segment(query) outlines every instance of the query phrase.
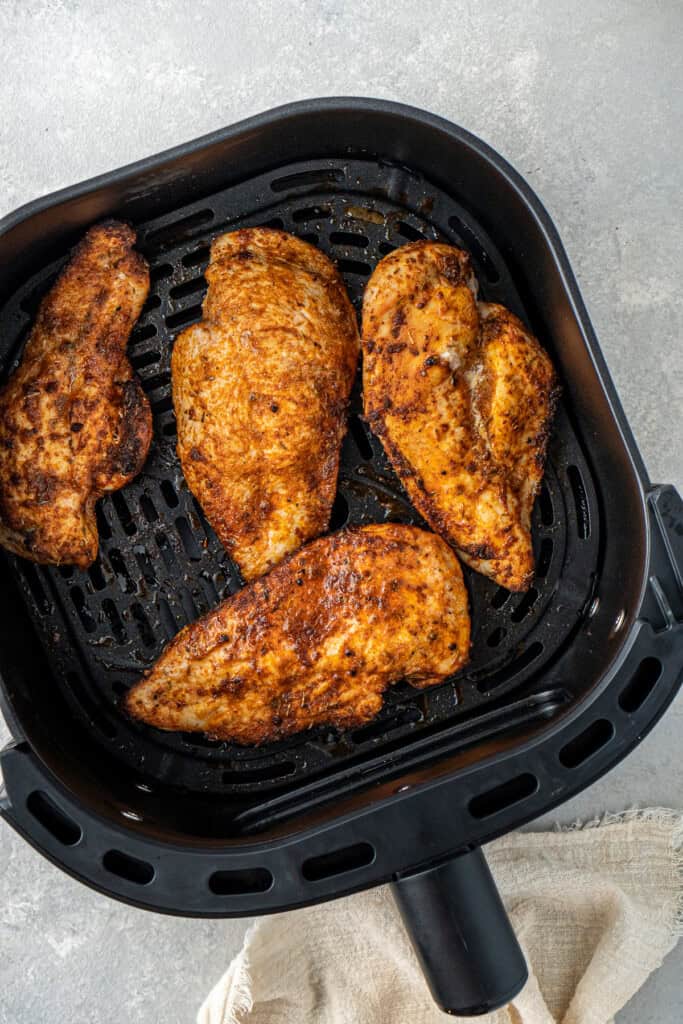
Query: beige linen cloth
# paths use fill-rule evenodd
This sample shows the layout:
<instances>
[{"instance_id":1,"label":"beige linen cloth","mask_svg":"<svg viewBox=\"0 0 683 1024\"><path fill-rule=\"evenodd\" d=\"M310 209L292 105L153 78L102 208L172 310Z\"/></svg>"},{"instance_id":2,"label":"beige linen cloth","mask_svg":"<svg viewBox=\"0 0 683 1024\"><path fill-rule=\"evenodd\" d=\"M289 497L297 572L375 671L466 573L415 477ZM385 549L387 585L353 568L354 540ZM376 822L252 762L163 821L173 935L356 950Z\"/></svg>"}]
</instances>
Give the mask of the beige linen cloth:
<instances>
[{"instance_id":1,"label":"beige linen cloth","mask_svg":"<svg viewBox=\"0 0 683 1024\"><path fill-rule=\"evenodd\" d=\"M565 831L511 834L486 847L487 858L528 961L531 976L524 990L508 1007L478 1019L489 1024L608 1024L675 944L683 928L683 816L667 810L631 811ZM450 1019L434 1006L388 888L384 887L322 905L259 919L246 935L243 948L198 1012L197 1024L441 1024Z\"/></svg>"}]
</instances>

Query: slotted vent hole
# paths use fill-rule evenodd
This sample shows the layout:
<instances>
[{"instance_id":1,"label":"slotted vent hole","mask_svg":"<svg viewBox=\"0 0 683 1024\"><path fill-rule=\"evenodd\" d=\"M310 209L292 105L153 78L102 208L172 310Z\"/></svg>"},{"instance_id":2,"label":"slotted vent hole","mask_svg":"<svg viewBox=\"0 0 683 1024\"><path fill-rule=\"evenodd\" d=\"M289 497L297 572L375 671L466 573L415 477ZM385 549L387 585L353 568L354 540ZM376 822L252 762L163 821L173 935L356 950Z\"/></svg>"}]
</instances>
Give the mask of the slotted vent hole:
<instances>
[{"instance_id":1,"label":"slotted vent hole","mask_svg":"<svg viewBox=\"0 0 683 1024\"><path fill-rule=\"evenodd\" d=\"M202 308L200 304L194 304L188 308L167 316L165 322L168 329L172 330L189 325L201 319L202 313Z\"/></svg>"},{"instance_id":2,"label":"slotted vent hole","mask_svg":"<svg viewBox=\"0 0 683 1024\"><path fill-rule=\"evenodd\" d=\"M590 535L590 516L586 491L580 471L574 464L567 467L567 474L573 494L576 509L577 525L577 531L580 539L587 539Z\"/></svg>"},{"instance_id":3,"label":"slotted vent hole","mask_svg":"<svg viewBox=\"0 0 683 1024\"><path fill-rule=\"evenodd\" d=\"M155 294L150 294L141 310L140 317L144 317L148 313L158 308L161 304L161 298Z\"/></svg>"},{"instance_id":4,"label":"slotted vent hole","mask_svg":"<svg viewBox=\"0 0 683 1024\"><path fill-rule=\"evenodd\" d=\"M505 628L501 627L498 627L491 633L487 639L488 646L494 648L500 645L500 644L505 637L507 632Z\"/></svg>"},{"instance_id":5,"label":"slotted vent hole","mask_svg":"<svg viewBox=\"0 0 683 1024\"><path fill-rule=\"evenodd\" d=\"M177 562L172 548L165 534L158 532L156 535L156 542L165 565L169 571L174 572L177 568Z\"/></svg>"},{"instance_id":6,"label":"slotted vent hole","mask_svg":"<svg viewBox=\"0 0 683 1024\"><path fill-rule=\"evenodd\" d=\"M208 576L202 579L202 581L205 590L209 595L209 603L212 607L220 598L219 592L216 586L215 578Z\"/></svg>"},{"instance_id":7,"label":"slotted vent hole","mask_svg":"<svg viewBox=\"0 0 683 1024\"><path fill-rule=\"evenodd\" d=\"M97 625L95 620L86 602L85 594L81 588L77 586L70 589L70 596L72 602L84 629L89 634L95 632Z\"/></svg>"},{"instance_id":8,"label":"slotted vent hole","mask_svg":"<svg viewBox=\"0 0 683 1024\"><path fill-rule=\"evenodd\" d=\"M218 544L217 538L211 526L206 518L198 501L193 495L192 497L192 503L194 510L196 516L210 542Z\"/></svg>"},{"instance_id":9,"label":"slotted vent hole","mask_svg":"<svg viewBox=\"0 0 683 1024\"><path fill-rule=\"evenodd\" d=\"M500 586L496 591L491 599L491 606L495 609L500 609L511 599L511 592Z\"/></svg>"},{"instance_id":10,"label":"slotted vent hole","mask_svg":"<svg viewBox=\"0 0 683 1024\"><path fill-rule=\"evenodd\" d=\"M105 598L102 602L102 610L109 623L117 643L121 644L125 641L126 637L125 629L117 608L113 601L109 598Z\"/></svg>"},{"instance_id":11,"label":"slotted vent hole","mask_svg":"<svg viewBox=\"0 0 683 1024\"><path fill-rule=\"evenodd\" d=\"M120 491L112 493L110 500L115 510L121 526L127 536L133 536L136 532L136 525L123 495Z\"/></svg>"},{"instance_id":12,"label":"slotted vent hole","mask_svg":"<svg viewBox=\"0 0 683 1024\"><path fill-rule=\"evenodd\" d=\"M469 805L470 814L476 819L480 820L491 816L533 795L538 790L538 780L532 773L523 773L503 783L492 788L470 800Z\"/></svg>"},{"instance_id":13,"label":"slotted vent hole","mask_svg":"<svg viewBox=\"0 0 683 1024\"><path fill-rule=\"evenodd\" d=\"M348 520L350 512L348 501L342 493L338 491L334 501L330 518L329 527L330 531L341 529Z\"/></svg>"},{"instance_id":14,"label":"slotted vent hole","mask_svg":"<svg viewBox=\"0 0 683 1024\"><path fill-rule=\"evenodd\" d=\"M563 766L571 769L576 768L583 764L601 749L613 738L615 731L613 724L604 718L592 723L577 736L563 746L559 753L559 760Z\"/></svg>"},{"instance_id":15,"label":"slotted vent hole","mask_svg":"<svg viewBox=\"0 0 683 1024\"><path fill-rule=\"evenodd\" d=\"M336 261L338 269L342 273L365 277L369 276L371 272L371 268L369 264L359 261L345 258L341 258Z\"/></svg>"},{"instance_id":16,"label":"slotted vent hole","mask_svg":"<svg viewBox=\"0 0 683 1024\"><path fill-rule=\"evenodd\" d=\"M318 234L313 232L307 232L297 235L300 239L312 245L317 245L319 240Z\"/></svg>"},{"instance_id":17,"label":"slotted vent hole","mask_svg":"<svg viewBox=\"0 0 683 1024\"><path fill-rule=\"evenodd\" d=\"M194 621L199 615L199 610L195 602L194 595L189 592L186 588L181 588L179 592L180 599L183 610L186 617L187 621Z\"/></svg>"},{"instance_id":18,"label":"slotted vent hole","mask_svg":"<svg viewBox=\"0 0 683 1024\"><path fill-rule=\"evenodd\" d=\"M36 568L33 564L25 560L21 564L21 572L38 609L42 614L47 615L52 611L52 604L48 597Z\"/></svg>"},{"instance_id":19,"label":"slotted vent hole","mask_svg":"<svg viewBox=\"0 0 683 1024\"><path fill-rule=\"evenodd\" d=\"M303 862L301 870L304 878L311 883L350 872L372 864L375 859L375 849L369 842L360 842L329 853L309 858Z\"/></svg>"},{"instance_id":20,"label":"slotted vent hole","mask_svg":"<svg viewBox=\"0 0 683 1024\"><path fill-rule=\"evenodd\" d=\"M107 587L107 581L103 572L101 563L99 559L89 567L88 574L94 589L99 592Z\"/></svg>"},{"instance_id":21,"label":"slotted vent hole","mask_svg":"<svg viewBox=\"0 0 683 1024\"><path fill-rule=\"evenodd\" d=\"M396 232L404 238L410 241L422 241L425 237L421 231L404 221L399 221L396 225Z\"/></svg>"},{"instance_id":22,"label":"slotted vent hole","mask_svg":"<svg viewBox=\"0 0 683 1024\"><path fill-rule=\"evenodd\" d=\"M112 531L101 503L98 502L96 506L95 512L98 531L100 538L104 540L109 540L112 536Z\"/></svg>"},{"instance_id":23,"label":"slotted vent hole","mask_svg":"<svg viewBox=\"0 0 683 1024\"><path fill-rule=\"evenodd\" d=\"M171 395L169 394L151 403L152 412L157 416L167 412L173 412L173 404Z\"/></svg>"},{"instance_id":24,"label":"slotted vent hole","mask_svg":"<svg viewBox=\"0 0 683 1024\"><path fill-rule=\"evenodd\" d=\"M170 298L176 300L184 298L191 295L198 295L204 292L208 286L205 278L202 276L174 286L170 289L169 294Z\"/></svg>"},{"instance_id":25,"label":"slotted vent hole","mask_svg":"<svg viewBox=\"0 0 683 1024\"><path fill-rule=\"evenodd\" d=\"M295 223L306 223L313 221L324 220L330 216L331 210L329 206L310 206L295 210L292 214L292 221Z\"/></svg>"},{"instance_id":26,"label":"slotted vent hole","mask_svg":"<svg viewBox=\"0 0 683 1024\"><path fill-rule=\"evenodd\" d=\"M201 559L202 555L202 551L198 544L193 531L189 523L185 517L178 517L175 521L175 525L188 558L193 561L197 561Z\"/></svg>"},{"instance_id":27,"label":"slotted vent hole","mask_svg":"<svg viewBox=\"0 0 683 1024\"><path fill-rule=\"evenodd\" d=\"M167 263L162 263L150 269L150 282L152 286L161 281L171 276L173 272L173 268L171 264Z\"/></svg>"},{"instance_id":28,"label":"slotted vent hole","mask_svg":"<svg viewBox=\"0 0 683 1024\"><path fill-rule=\"evenodd\" d=\"M321 186L329 186L344 181L344 175L342 171L336 168L321 168L298 172L273 179L270 184L272 191L278 193L291 189L316 185Z\"/></svg>"},{"instance_id":29,"label":"slotted vent hole","mask_svg":"<svg viewBox=\"0 0 683 1024\"><path fill-rule=\"evenodd\" d=\"M553 524L554 516L552 501L548 487L543 483L538 497L541 519L544 526L549 526Z\"/></svg>"},{"instance_id":30,"label":"slotted vent hole","mask_svg":"<svg viewBox=\"0 0 683 1024\"><path fill-rule=\"evenodd\" d=\"M542 578L546 576L551 563L553 548L553 540L547 537L542 540L540 550L536 572L537 577Z\"/></svg>"},{"instance_id":31,"label":"slotted vent hole","mask_svg":"<svg viewBox=\"0 0 683 1024\"><path fill-rule=\"evenodd\" d=\"M129 346L133 348L141 343L154 337L157 333L157 327L153 324L148 324L146 325L139 325L135 327L131 335Z\"/></svg>"},{"instance_id":32,"label":"slotted vent hole","mask_svg":"<svg viewBox=\"0 0 683 1024\"><path fill-rule=\"evenodd\" d=\"M380 242L378 246L379 251L383 256L387 255L395 250L398 247L387 242Z\"/></svg>"},{"instance_id":33,"label":"slotted vent hole","mask_svg":"<svg viewBox=\"0 0 683 1024\"><path fill-rule=\"evenodd\" d=\"M156 578L153 564L147 552L143 547L135 550L136 561L144 578L145 582L153 586L157 585L158 582Z\"/></svg>"},{"instance_id":34,"label":"slotted vent hole","mask_svg":"<svg viewBox=\"0 0 683 1024\"><path fill-rule=\"evenodd\" d=\"M152 882L155 874L154 867L148 862L135 857L130 854L114 849L105 852L102 862L104 867L108 872L137 885L146 885Z\"/></svg>"},{"instance_id":35,"label":"slotted vent hole","mask_svg":"<svg viewBox=\"0 0 683 1024\"><path fill-rule=\"evenodd\" d=\"M210 253L210 246L206 244L202 244L194 250L184 255L181 261L185 267L193 267L208 264Z\"/></svg>"},{"instance_id":36,"label":"slotted vent hole","mask_svg":"<svg viewBox=\"0 0 683 1024\"><path fill-rule=\"evenodd\" d=\"M165 501L169 508L176 508L179 503L179 499L173 484L168 480L163 480L161 483L161 491Z\"/></svg>"},{"instance_id":37,"label":"slotted vent hole","mask_svg":"<svg viewBox=\"0 0 683 1024\"><path fill-rule=\"evenodd\" d=\"M112 548L107 552L108 559L111 566L118 579L119 584L124 593L132 593L135 589L135 585L128 570L124 557L118 549Z\"/></svg>"},{"instance_id":38,"label":"slotted vent hole","mask_svg":"<svg viewBox=\"0 0 683 1024\"><path fill-rule=\"evenodd\" d=\"M274 217L257 226L274 229L278 230L282 230L284 227L284 222L282 218L278 217Z\"/></svg>"},{"instance_id":39,"label":"slotted vent hole","mask_svg":"<svg viewBox=\"0 0 683 1024\"><path fill-rule=\"evenodd\" d=\"M362 422L359 416L352 414L349 418L349 430L361 456L366 462L373 458L373 449Z\"/></svg>"},{"instance_id":40,"label":"slotted vent hole","mask_svg":"<svg viewBox=\"0 0 683 1024\"><path fill-rule=\"evenodd\" d=\"M220 870L212 873L208 881L208 885L211 892L219 896L233 896L267 892L272 887L274 879L270 871L265 868L245 868L240 870Z\"/></svg>"},{"instance_id":41,"label":"slotted vent hole","mask_svg":"<svg viewBox=\"0 0 683 1024\"><path fill-rule=\"evenodd\" d=\"M160 358L160 353L154 349L149 351L140 353L139 355L132 354L130 357L131 364L136 371L158 362Z\"/></svg>"},{"instance_id":42,"label":"slotted vent hole","mask_svg":"<svg viewBox=\"0 0 683 1024\"><path fill-rule=\"evenodd\" d=\"M352 232L335 231L330 233L329 239L332 244L347 247L366 248L369 244L369 240L365 235L352 233Z\"/></svg>"},{"instance_id":43,"label":"slotted vent hole","mask_svg":"<svg viewBox=\"0 0 683 1024\"><path fill-rule=\"evenodd\" d=\"M35 790L29 794L26 803L27 809L36 820L59 842L65 846L74 846L81 840L83 833L81 827L59 807L54 802L47 794L39 790Z\"/></svg>"},{"instance_id":44,"label":"slotted vent hole","mask_svg":"<svg viewBox=\"0 0 683 1024\"><path fill-rule=\"evenodd\" d=\"M627 713L634 713L642 706L653 690L662 673L662 664L656 657L647 657L641 661L630 679L621 692L619 698L619 706Z\"/></svg>"},{"instance_id":45,"label":"slotted vent hole","mask_svg":"<svg viewBox=\"0 0 683 1024\"><path fill-rule=\"evenodd\" d=\"M537 588L531 587L524 596L521 601L512 612L510 617L511 621L517 623L522 621L531 610L538 596Z\"/></svg>"},{"instance_id":46,"label":"slotted vent hole","mask_svg":"<svg viewBox=\"0 0 683 1024\"><path fill-rule=\"evenodd\" d=\"M140 508L146 521L150 523L157 521L159 517L155 507L150 497L142 493L139 500Z\"/></svg>"},{"instance_id":47,"label":"slotted vent hole","mask_svg":"<svg viewBox=\"0 0 683 1024\"><path fill-rule=\"evenodd\" d=\"M168 639L173 638L178 631L178 624L168 602L164 598L160 598L158 603L159 617Z\"/></svg>"},{"instance_id":48,"label":"slotted vent hole","mask_svg":"<svg viewBox=\"0 0 683 1024\"><path fill-rule=\"evenodd\" d=\"M131 614L136 623L141 640L146 647L153 647L155 643L155 636L148 619L142 606L138 602L131 604Z\"/></svg>"},{"instance_id":49,"label":"slotted vent hole","mask_svg":"<svg viewBox=\"0 0 683 1024\"><path fill-rule=\"evenodd\" d=\"M171 378L170 371L165 371L142 379L142 385L146 394L150 394L155 391L161 388L166 388L170 383Z\"/></svg>"}]
</instances>

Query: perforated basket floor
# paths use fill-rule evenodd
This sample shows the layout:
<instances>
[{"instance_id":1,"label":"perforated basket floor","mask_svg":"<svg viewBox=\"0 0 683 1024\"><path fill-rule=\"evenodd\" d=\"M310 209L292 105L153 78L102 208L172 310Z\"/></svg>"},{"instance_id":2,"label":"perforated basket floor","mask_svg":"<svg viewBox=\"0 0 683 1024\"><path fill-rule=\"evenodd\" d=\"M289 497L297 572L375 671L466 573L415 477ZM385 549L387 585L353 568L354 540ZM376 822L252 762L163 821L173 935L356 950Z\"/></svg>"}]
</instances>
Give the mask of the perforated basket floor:
<instances>
[{"instance_id":1,"label":"perforated basket floor","mask_svg":"<svg viewBox=\"0 0 683 1024\"><path fill-rule=\"evenodd\" d=\"M119 711L120 698L178 630L240 587L239 577L184 483L175 451L175 424L170 393L170 355L175 334L200 317L209 240L221 231L262 224L283 228L319 246L337 262L358 310L366 280L381 257L404 242L420 238L447 240L470 250L485 300L503 302L534 328L533 317L524 309L499 253L477 223L449 197L403 167L369 161L338 160L296 164L234 186L203 201L137 227L139 247L152 265L152 292L130 342L130 358L152 403L155 441L143 472L129 487L99 503L100 555L89 571L43 568L9 557L55 671L74 712L150 788L156 781L238 797L243 814L320 779L380 757L388 758L407 743L463 722L484 737L517 714L550 714L570 696L561 689L544 692L543 674L565 647L589 609L597 567L599 519L594 485L566 409L560 405L552 438L545 481L532 518L537 580L526 595L513 595L466 569L473 621L472 661L465 671L443 684L421 694L402 683L390 690L378 720L351 733L318 730L253 750L185 734L161 733L130 721ZM373 436L361 419L360 381L356 381L331 526L389 520L420 523ZM61 267L62 260L29 279L0 314L0 335L7 345L3 361L6 372L15 364L40 300ZM540 337L552 354L552 338Z\"/></svg>"}]
</instances>

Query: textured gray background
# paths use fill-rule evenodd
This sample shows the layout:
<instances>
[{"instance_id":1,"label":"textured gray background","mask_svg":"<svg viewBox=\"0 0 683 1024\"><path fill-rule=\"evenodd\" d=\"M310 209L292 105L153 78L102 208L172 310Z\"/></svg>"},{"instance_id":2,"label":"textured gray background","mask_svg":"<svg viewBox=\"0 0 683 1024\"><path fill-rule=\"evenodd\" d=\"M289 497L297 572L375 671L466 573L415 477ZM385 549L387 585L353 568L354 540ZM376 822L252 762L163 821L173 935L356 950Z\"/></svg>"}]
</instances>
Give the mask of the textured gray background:
<instances>
[{"instance_id":1,"label":"textured gray background","mask_svg":"<svg viewBox=\"0 0 683 1024\"><path fill-rule=\"evenodd\" d=\"M26 200L199 135L281 102L318 95L353 94L392 98L430 109L476 132L509 158L544 199L565 243L613 375L653 479L683 485L683 356L681 346L681 48L683 9L679 1L617 0L582 5L556 0L361 3L332 0L246 3L43 0L0 1L0 216ZM6 828L0 828L0 1016L1 1023L173 1024L192 1021L197 1005L239 947L244 923L176 920L129 909L90 892L53 868ZM679 702L627 762L554 816L563 821L638 804L662 804L683 808L683 766L680 758L683 700ZM682 1017L681 946L618 1018L618 1024L678 1024Z\"/></svg>"}]
</instances>

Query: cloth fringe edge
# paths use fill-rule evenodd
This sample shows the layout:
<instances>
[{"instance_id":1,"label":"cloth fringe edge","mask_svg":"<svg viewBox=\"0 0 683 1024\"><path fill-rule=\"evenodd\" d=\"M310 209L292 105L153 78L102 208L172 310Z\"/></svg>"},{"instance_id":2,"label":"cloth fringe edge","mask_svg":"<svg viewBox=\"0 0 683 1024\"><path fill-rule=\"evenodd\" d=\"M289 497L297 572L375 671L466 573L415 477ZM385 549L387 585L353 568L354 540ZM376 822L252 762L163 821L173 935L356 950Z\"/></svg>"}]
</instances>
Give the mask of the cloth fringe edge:
<instances>
[{"instance_id":1,"label":"cloth fringe edge","mask_svg":"<svg viewBox=\"0 0 683 1024\"><path fill-rule=\"evenodd\" d=\"M671 847L672 863L676 877L675 893L676 897L673 925L673 932L677 939L683 937L683 814L670 808L660 807L651 808L631 808L621 812L606 812L584 822L578 820L566 826L556 825L554 831L565 832L581 831L634 822L652 823L671 830Z\"/></svg>"},{"instance_id":2,"label":"cloth fringe edge","mask_svg":"<svg viewBox=\"0 0 683 1024\"><path fill-rule=\"evenodd\" d=\"M226 995L222 1016L221 1024L241 1024L244 1017L252 1011L253 1007L252 984L249 959L249 946L254 934L259 927L260 921L256 920L248 929L244 936L242 948L233 960L230 966L230 971L232 975L229 991Z\"/></svg>"}]
</instances>

